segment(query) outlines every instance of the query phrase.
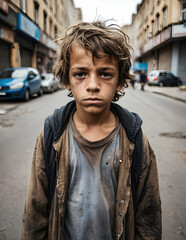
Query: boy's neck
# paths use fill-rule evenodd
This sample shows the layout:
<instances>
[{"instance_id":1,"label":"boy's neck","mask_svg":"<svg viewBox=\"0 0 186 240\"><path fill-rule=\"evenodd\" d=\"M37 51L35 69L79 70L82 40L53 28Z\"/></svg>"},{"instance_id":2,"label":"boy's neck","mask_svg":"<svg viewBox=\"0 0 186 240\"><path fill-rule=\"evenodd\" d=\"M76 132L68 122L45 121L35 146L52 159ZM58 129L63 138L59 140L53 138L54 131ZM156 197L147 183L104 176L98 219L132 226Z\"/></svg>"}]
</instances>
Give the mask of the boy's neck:
<instances>
[{"instance_id":1,"label":"boy's neck","mask_svg":"<svg viewBox=\"0 0 186 240\"><path fill-rule=\"evenodd\" d=\"M80 112L78 110L74 113L73 120L75 125L78 130L83 137L90 141L96 141L100 140L104 138L115 128L117 120L115 115L109 110L101 114L88 114L90 113L83 114Z\"/></svg>"}]
</instances>

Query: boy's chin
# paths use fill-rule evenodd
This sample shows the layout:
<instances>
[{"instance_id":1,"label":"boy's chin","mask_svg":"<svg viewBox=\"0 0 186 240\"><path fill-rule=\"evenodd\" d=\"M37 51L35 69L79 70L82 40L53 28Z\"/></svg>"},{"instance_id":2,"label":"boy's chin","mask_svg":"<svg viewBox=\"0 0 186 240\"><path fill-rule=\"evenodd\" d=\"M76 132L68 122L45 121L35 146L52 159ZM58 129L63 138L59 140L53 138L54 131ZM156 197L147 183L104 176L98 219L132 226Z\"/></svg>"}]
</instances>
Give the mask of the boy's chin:
<instances>
[{"instance_id":1,"label":"boy's chin","mask_svg":"<svg viewBox=\"0 0 186 240\"><path fill-rule=\"evenodd\" d=\"M92 106L88 106L84 107L84 112L88 114L101 114L105 112L105 107L98 105L99 106L90 105Z\"/></svg>"}]
</instances>

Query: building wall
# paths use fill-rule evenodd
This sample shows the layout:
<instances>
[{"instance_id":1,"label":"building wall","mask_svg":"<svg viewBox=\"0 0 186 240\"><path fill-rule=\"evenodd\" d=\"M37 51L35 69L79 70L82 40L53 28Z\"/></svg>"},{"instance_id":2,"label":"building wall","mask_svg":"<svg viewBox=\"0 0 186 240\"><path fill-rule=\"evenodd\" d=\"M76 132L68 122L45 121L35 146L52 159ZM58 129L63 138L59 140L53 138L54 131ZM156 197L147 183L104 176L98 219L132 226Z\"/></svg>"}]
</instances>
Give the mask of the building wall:
<instances>
[{"instance_id":1,"label":"building wall","mask_svg":"<svg viewBox=\"0 0 186 240\"><path fill-rule=\"evenodd\" d=\"M181 14L181 4L186 0L143 0L137 7L137 13L135 14L131 25L127 26L127 30L131 39L135 39L132 42L134 49L136 53L133 57L133 61L142 62L148 62L148 71L156 69L160 69L171 70L175 74L185 80L186 72L186 57L185 59L186 49L185 45L186 39L186 33L185 29L186 19L182 19Z\"/></svg>"},{"instance_id":2,"label":"building wall","mask_svg":"<svg viewBox=\"0 0 186 240\"><path fill-rule=\"evenodd\" d=\"M180 18L180 1L178 0L159 0L161 1L153 0L143 0L141 4L138 4L136 18L138 19L139 25L137 32L138 46L138 48L142 48L140 47L151 38L161 31L167 26L171 24L179 22ZM165 23L164 20L164 12L166 8L167 10L167 17Z\"/></svg>"},{"instance_id":3,"label":"building wall","mask_svg":"<svg viewBox=\"0 0 186 240\"><path fill-rule=\"evenodd\" d=\"M9 56L2 64L0 61L0 71L5 67L15 67L28 66L37 67L40 72L52 71L53 60L59 47L59 41L54 41L61 37L67 27L80 21L81 21L81 10L75 8L72 0L10 0L12 1L1 0L6 4L8 4L9 11L7 14L2 8L0 11L0 42L1 46L0 53ZM17 15L21 16L21 28L18 29ZM44 11L46 14L46 29L44 29ZM35 6L38 6L38 19L36 19L36 15ZM37 37L32 35L33 31L36 35L36 29L39 34ZM24 24L28 25L24 28Z\"/></svg>"},{"instance_id":4,"label":"building wall","mask_svg":"<svg viewBox=\"0 0 186 240\"><path fill-rule=\"evenodd\" d=\"M26 14L27 14L30 19L32 19L32 21L35 21L34 10L34 2L37 2L39 7L38 8L38 23L36 22L41 30L44 31L44 12L46 12L47 16L47 22L46 24L47 28L45 32L48 35L53 38L55 37L54 30L55 26L57 27L59 34L62 34L63 30L63 25L65 21L63 11L64 5L63 7L63 2L59 0L52 0L54 1L46 0L36 0L38 1L30 0L26 0L27 2ZM51 32L50 25L50 20L52 20L52 30Z\"/></svg>"},{"instance_id":5,"label":"building wall","mask_svg":"<svg viewBox=\"0 0 186 240\"><path fill-rule=\"evenodd\" d=\"M68 22L68 26L66 27L68 27L75 24L81 20L81 13L80 9L75 8L74 5L73 0L67 0L69 1L65 1L65 8L68 18L67 17Z\"/></svg>"},{"instance_id":6,"label":"building wall","mask_svg":"<svg viewBox=\"0 0 186 240\"><path fill-rule=\"evenodd\" d=\"M20 0L12 0L13 5L14 4L18 7L20 7Z\"/></svg>"},{"instance_id":7,"label":"building wall","mask_svg":"<svg viewBox=\"0 0 186 240\"><path fill-rule=\"evenodd\" d=\"M139 55L137 49L138 51L138 39L137 34L139 27L139 16L138 16L135 14L133 14L132 19L132 24L130 25L124 25L122 28L122 30L129 36L130 42L131 47L132 45L133 51L131 52L132 56L132 60L133 60Z\"/></svg>"},{"instance_id":8,"label":"building wall","mask_svg":"<svg viewBox=\"0 0 186 240\"><path fill-rule=\"evenodd\" d=\"M178 22L180 19L180 1L178 0L159 0L161 1L153 0L143 0L141 4L140 3L138 7L138 11L137 15L139 15L140 28L138 30L138 36L140 36L139 46L140 46L144 43L143 42L148 40L148 38L154 35L159 31L161 31L164 27L169 25L170 24ZM163 18L164 10L167 9L167 16L166 23L164 26ZM157 17L159 14L159 24L157 24Z\"/></svg>"}]
</instances>

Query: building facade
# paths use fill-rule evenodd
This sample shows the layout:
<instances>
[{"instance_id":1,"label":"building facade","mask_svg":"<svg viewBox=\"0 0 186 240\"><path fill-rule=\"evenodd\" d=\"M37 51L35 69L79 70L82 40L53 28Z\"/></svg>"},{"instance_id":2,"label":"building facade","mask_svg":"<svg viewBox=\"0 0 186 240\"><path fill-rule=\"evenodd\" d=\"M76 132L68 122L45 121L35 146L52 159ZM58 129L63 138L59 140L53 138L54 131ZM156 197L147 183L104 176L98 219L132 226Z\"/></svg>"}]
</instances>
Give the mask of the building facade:
<instances>
[{"instance_id":1,"label":"building facade","mask_svg":"<svg viewBox=\"0 0 186 240\"><path fill-rule=\"evenodd\" d=\"M174 74L178 76L186 82L186 12L186 0L143 0L137 7L137 13L133 15L132 24L128 26L123 27L127 32L131 40L131 44L135 50L133 56L133 61L140 62L148 62L148 72L152 70L171 70Z\"/></svg>"},{"instance_id":2,"label":"building facade","mask_svg":"<svg viewBox=\"0 0 186 240\"><path fill-rule=\"evenodd\" d=\"M52 71L53 62L56 52L59 47L59 40L67 27L81 21L81 10L74 7L73 0L0 0L0 71L7 67L27 67L31 66L37 68L40 73Z\"/></svg>"}]
</instances>

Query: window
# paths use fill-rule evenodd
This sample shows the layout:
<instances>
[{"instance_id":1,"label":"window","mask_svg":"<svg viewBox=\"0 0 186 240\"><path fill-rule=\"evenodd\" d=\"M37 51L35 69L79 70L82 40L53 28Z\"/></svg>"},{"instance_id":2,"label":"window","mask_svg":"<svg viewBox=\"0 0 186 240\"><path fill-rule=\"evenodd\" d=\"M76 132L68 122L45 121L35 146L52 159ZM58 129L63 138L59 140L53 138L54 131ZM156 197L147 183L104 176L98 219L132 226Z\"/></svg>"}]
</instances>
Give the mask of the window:
<instances>
[{"instance_id":1,"label":"window","mask_svg":"<svg viewBox=\"0 0 186 240\"><path fill-rule=\"evenodd\" d=\"M167 72L166 75L167 78L174 78L175 77L171 72Z\"/></svg>"},{"instance_id":2,"label":"window","mask_svg":"<svg viewBox=\"0 0 186 240\"><path fill-rule=\"evenodd\" d=\"M28 80L31 80L37 76L36 73L35 73L32 71L29 72Z\"/></svg>"},{"instance_id":3,"label":"window","mask_svg":"<svg viewBox=\"0 0 186 240\"><path fill-rule=\"evenodd\" d=\"M3 71L0 73L0 79L7 78L25 78L27 75L28 71L24 69L17 69L13 70L15 69L12 70L8 69Z\"/></svg>"},{"instance_id":4,"label":"window","mask_svg":"<svg viewBox=\"0 0 186 240\"><path fill-rule=\"evenodd\" d=\"M20 7L24 13L25 12L27 11L27 0L20 0Z\"/></svg>"},{"instance_id":5,"label":"window","mask_svg":"<svg viewBox=\"0 0 186 240\"><path fill-rule=\"evenodd\" d=\"M39 8L39 5L37 1L34 1L34 20L37 25L39 23L38 18L38 14L39 10L38 12Z\"/></svg>"},{"instance_id":6,"label":"window","mask_svg":"<svg viewBox=\"0 0 186 240\"><path fill-rule=\"evenodd\" d=\"M152 20L151 25L151 33L153 36L154 28L154 20Z\"/></svg>"},{"instance_id":7,"label":"window","mask_svg":"<svg viewBox=\"0 0 186 240\"><path fill-rule=\"evenodd\" d=\"M57 26L55 26L54 30L55 34L55 38L57 38L58 30L57 31Z\"/></svg>"},{"instance_id":8,"label":"window","mask_svg":"<svg viewBox=\"0 0 186 240\"><path fill-rule=\"evenodd\" d=\"M46 33L47 29L47 14L44 10L43 14L43 18L44 30Z\"/></svg>"},{"instance_id":9,"label":"window","mask_svg":"<svg viewBox=\"0 0 186 240\"><path fill-rule=\"evenodd\" d=\"M55 26L54 30L55 36L56 39L57 37L57 26Z\"/></svg>"},{"instance_id":10,"label":"window","mask_svg":"<svg viewBox=\"0 0 186 240\"><path fill-rule=\"evenodd\" d=\"M164 28L167 24L167 9L166 5L163 9L163 26Z\"/></svg>"},{"instance_id":11,"label":"window","mask_svg":"<svg viewBox=\"0 0 186 240\"><path fill-rule=\"evenodd\" d=\"M185 1L181 3L181 19L182 21L186 21L186 1Z\"/></svg>"},{"instance_id":12,"label":"window","mask_svg":"<svg viewBox=\"0 0 186 240\"><path fill-rule=\"evenodd\" d=\"M156 21L157 31L157 33L160 29L159 16L160 16L158 12L156 15Z\"/></svg>"},{"instance_id":13,"label":"window","mask_svg":"<svg viewBox=\"0 0 186 240\"><path fill-rule=\"evenodd\" d=\"M50 19L50 34L52 37L52 19Z\"/></svg>"}]
</instances>

